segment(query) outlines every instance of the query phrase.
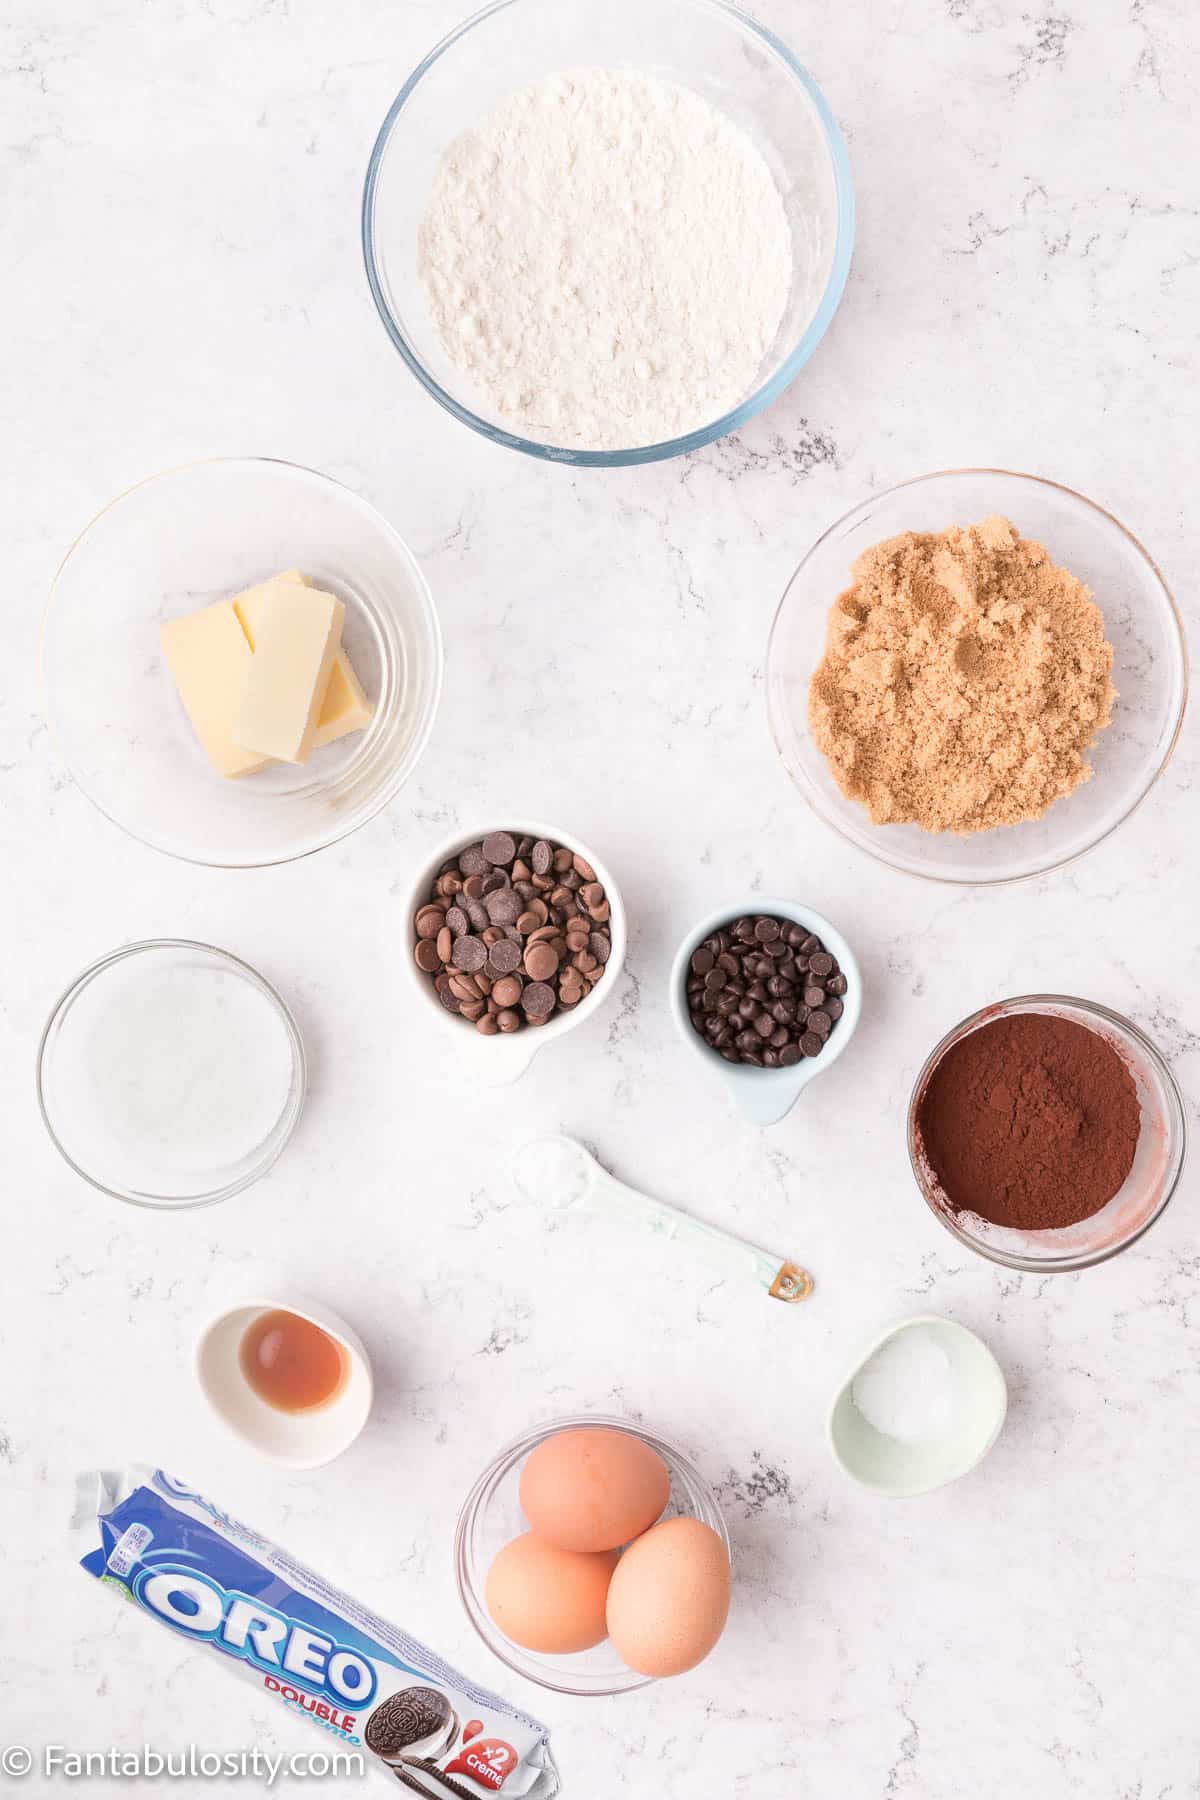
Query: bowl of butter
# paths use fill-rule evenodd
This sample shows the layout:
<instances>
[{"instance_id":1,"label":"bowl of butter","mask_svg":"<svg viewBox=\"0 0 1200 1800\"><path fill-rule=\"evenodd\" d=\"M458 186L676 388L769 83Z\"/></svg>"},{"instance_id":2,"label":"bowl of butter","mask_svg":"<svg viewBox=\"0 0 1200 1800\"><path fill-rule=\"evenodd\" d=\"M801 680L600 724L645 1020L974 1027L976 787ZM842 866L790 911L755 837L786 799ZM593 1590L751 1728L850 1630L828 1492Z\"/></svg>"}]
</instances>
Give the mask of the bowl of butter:
<instances>
[{"instance_id":1,"label":"bowl of butter","mask_svg":"<svg viewBox=\"0 0 1200 1800\"><path fill-rule=\"evenodd\" d=\"M424 575L401 537L366 501L329 477L284 462L246 458L203 462L153 476L109 504L72 544L53 582L41 639L44 704L53 741L76 784L104 814L138 840L184 860L212 866L251 867L289 861L338 841L382 810L412 773L428 739L440 695L443 655L437 615Z\"/></svg>"}]
</instances>

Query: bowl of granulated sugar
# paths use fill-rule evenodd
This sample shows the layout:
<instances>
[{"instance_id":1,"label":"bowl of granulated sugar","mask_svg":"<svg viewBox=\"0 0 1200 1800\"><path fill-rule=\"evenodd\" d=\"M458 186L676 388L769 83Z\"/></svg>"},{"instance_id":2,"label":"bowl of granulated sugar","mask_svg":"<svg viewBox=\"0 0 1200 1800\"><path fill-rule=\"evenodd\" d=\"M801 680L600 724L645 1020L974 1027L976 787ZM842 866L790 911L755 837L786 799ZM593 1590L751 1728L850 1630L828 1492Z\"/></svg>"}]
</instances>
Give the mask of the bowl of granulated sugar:
<instances>
[{"instance_id":1,"label":"bowl of granulated sugar","mask_svg":"<svg viewBox=\"0 0 1200 1800\"><path fill-rule=\"evenodd\" d=\"M500 0L451 33L416 67L387 114L370 159L363 202L363 241L368 278L382 321L409 369L451 415L496 442L544 459L599 467L648 462L686 453L739 428L781 393L816 349L839 304L852 256L854 205L848 156L833 114L812 77L781 40L723 0L609 0L600 8L551 0Z\"/></svg>"}]
</instances>

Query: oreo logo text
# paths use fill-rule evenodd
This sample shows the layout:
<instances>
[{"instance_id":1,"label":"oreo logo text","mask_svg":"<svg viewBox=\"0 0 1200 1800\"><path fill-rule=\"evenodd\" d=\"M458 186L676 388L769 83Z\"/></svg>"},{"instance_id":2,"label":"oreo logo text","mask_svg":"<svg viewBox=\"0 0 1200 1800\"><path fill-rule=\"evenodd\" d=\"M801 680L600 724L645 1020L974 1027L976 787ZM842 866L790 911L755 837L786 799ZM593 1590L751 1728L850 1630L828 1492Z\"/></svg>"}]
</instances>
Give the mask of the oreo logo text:
<instances>
[{"instance_id":1,"label":"oreo logo text","mask_svg":"<svg viewBox=\"0 0 1200 1800\"><path fill-rule=\"evenodd\" d=\"M371 1661L325 1635L236 1591L229 1591L192 1569L159 1566L142 1568L133 1585L134 1597L149 1611L180 1633L211 1642L217 1649L271 1673L282 1672L337 1703L359 1708L369 1705L378 1685Z\"/></svg>"}]
</instances>

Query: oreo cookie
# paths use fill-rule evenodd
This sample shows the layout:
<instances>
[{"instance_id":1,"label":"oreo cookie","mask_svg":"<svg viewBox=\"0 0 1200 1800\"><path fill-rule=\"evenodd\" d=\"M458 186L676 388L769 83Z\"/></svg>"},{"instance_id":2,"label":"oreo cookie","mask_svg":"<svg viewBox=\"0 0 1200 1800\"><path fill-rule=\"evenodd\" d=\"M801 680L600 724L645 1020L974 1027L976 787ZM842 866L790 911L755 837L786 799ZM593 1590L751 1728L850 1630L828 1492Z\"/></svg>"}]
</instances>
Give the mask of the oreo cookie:
<instances>
[{"instance_id":1,"label":"oreo cookie","mask_svg":"<svg viewBox=\"0 0 1200 1800\"><path fill-rule=\"evenodd\" d=\"M387 1763L440 1757L456 1738L458 1729L457 1715L446 1696L434 1687L412 1686L392 1694L375 1708L368 1718L364 1734L368 1749Z\"/></svg>"}]
</instances>

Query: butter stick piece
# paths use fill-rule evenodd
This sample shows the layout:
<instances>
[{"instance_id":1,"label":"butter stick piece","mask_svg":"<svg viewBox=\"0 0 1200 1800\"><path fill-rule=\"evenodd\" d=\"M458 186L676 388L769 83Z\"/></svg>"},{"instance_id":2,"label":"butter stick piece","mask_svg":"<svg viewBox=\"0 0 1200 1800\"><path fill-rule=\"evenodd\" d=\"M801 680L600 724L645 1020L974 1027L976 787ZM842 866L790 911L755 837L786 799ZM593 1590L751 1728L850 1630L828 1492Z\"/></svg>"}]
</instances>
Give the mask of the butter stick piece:
<instances>
[{"instance_id":1,"label":"butter stick piece","mask_svg":"<svg viewBox=\"0 0 1200 1800\"><path fill-rule=\"evenodd\" d=\"M341 738L350 732L363 729L370 723L374 710L364 691L345 649L342 645L335 660L313 738L313 748L321 748ZM234 597L233 604L250 645L254 649L268 599L273 590L281 586L313 586L299 570L290 570L264 581Z\"/></svg>"},{"instance_id":2,"label":"butter stick piece","mask_svg":"<svg viewBox=\"0 0 1200 1800\"><path fill-rule=\"evenodd\" d=\"M162 650L198 740L213 767L226 778L236 778L262 768L270 759L266 755L238 746L234 734L234 724L254 658L231 601L223 601L160 625Z\"/></svg>"},{"instance_id":3,"label":"butter stick piece","mask_svg":"<svg viewBox=\"0 0 1200 1800\"><path fill-rule=\"evenodd\" d=\"M234 722L234 741L246 750L282 761L304 763L312 748L319 717L340 643L345 611L343 602L316 588L288 585L267 595L241 701Z\"/></svg>"},{"instance_id":4,"label":"butter stick piece","mask_svg":"<svg viewBox=\"0 0 1200 1800\"><path fill-rule=\"evenodd\" d=\"M313 740L313 748L322 748L353 731L365 729L373 717L374 710L343 648L335 661Z\"/></svg>"}]
</instances>

